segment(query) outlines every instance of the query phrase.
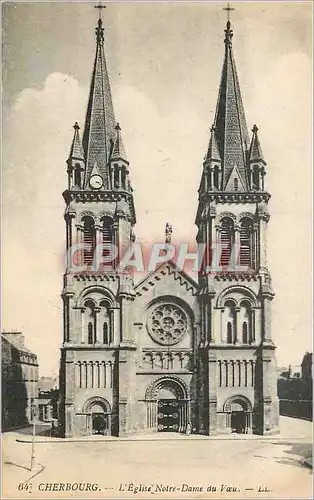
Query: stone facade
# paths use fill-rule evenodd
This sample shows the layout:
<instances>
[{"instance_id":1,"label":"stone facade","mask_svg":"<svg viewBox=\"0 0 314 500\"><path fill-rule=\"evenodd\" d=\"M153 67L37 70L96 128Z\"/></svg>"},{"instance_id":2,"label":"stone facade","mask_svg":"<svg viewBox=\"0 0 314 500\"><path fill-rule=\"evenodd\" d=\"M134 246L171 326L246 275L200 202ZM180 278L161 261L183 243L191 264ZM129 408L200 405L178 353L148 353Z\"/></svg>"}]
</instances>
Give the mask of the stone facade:
<instances>
[{"instance_id":1,"label":"stone facade","mask_svg":"<svg viewBox=\"0 0 314 500\"><path fill-rule=\"evenodd\" d=\"M37 406L38 390L38 365L37 356L25 346L24 337L21 332L3 332L1 335L2 359L2 424L4 429L24 425L32 420L32 405Z\"/></svg>"},{"instance_id":2,"label":"stone facade","mask_svg":"<svg viewBox=\"0 0 314 500\"><path fill-rule=\"evenodd\" d=\"M266 168L255 125L251 141L248 133L232 49L232 32L229 21L225 32L225 54L216 114L201 178L196 224L198 228L197 243L205 246L205 253L197 284L171 261L163 264L139 283L135 284L130 270L121 270L118 262L135 240L133 229L136 222L133 195L129 174L129 164L124 150L120 126L114 126L114 114L105 57L102 23L100 19L96 31L97 47L83 138L81 143L77 122L67 164L68 187L64 194L68 260L62 297L64 306L64 337L61 349L60 376L60 425L64 436L78 436L96 433L119 435L163 431L192 432L207 434L239 432L266 434L278 432L278 410L275 351L271 330L271 302L274 296L267 264L266 232L269 219L268 203L270 196L263 185ZM109 250L100 250L106 261L101 269L92 267L98 242L115 246L119 255L111 255ZM219 249L219 261L214 263L214 248Z\"/></svg>"}]
</instances>

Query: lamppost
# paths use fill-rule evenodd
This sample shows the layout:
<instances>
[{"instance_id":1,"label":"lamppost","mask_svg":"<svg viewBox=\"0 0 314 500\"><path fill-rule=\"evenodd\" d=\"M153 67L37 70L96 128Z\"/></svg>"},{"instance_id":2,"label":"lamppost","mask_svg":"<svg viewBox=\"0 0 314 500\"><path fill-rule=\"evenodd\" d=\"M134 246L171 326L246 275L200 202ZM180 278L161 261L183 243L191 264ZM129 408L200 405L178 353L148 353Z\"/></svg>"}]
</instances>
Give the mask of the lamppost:
<instances>
[{"instance_id":1,"label":"lamppost","mask_svg":"<svg viewBox=\"0 0 314 500\"><path fill-rule=\"evenodd\" d=\"M31 405L31 415L33 427L32 440L31 462L31 467L30 465L31 471L34 467L35 463L35 445L36 425L36 405L35 400L36 399L32 398Z\"/></svg>"}]
</instances>

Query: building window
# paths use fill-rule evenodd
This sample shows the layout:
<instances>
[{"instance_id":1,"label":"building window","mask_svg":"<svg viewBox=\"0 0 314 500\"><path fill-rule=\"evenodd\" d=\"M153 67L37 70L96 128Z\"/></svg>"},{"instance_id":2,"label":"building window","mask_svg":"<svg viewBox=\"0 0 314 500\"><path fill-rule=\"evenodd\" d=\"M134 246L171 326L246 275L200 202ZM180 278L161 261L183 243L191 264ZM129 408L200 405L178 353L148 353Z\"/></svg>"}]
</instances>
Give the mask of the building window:
<instances>
[{"instance_id":1,"label":"building window","mask_svg":"<svg viewBox=\"0 0 314 500\"><path fill-rule=\"evenodd\" d=\"M232 324L233 323L229 322L227 324L227 342L228 344L232 344Z\"/></svg>"},{"instance_id":2,"label":"building window","mask_svg":"<svg viewBox=\"0 0 314 500\"><path fill-rule=\"evenodd\" d=\"M221 245L221 251L220 266L229 266L234 238L234 225L233 221L229 218L225 218L222 220L221 227L220 241Z\"/></svg>"},{"instance_id":3,"label":"building window","mask_svg":"<svg viewBox=\"0 0 314 500\"><path fill-rule=\"evenodd\" d=\"M84 264L91 265L93 261L94 254L96 243L94 220L90 217L85 217L83 221L84 225L83 233L84 235L84 245L86 245L86 249L84 246Z\"/></svg>"},{"instance_id":4,"label":"building window","mask_svg":"<svg viewBox=\"0 0 314 500\"><path fill-rule=\"evenodd\" d=\"M80 188L81 188L81 172L80 167L78 164L75 166L74 177L74 181L75 187Z\"/></svg>"},{"instance_id":5,"label":"building window","mask_svg":"<svg viewBox=\"0 0 314 500\"><path fill-rule=\"evenodd\" d=\"M115 251L114 244L114 229L113 220L109 217L105 217L102 222L102 233L103 255L103 260L104 258L103 266L107 268L114 268L115 259L109 260L111 256L113 256Z\"/></svg>"},{"instance_id":6,"label":"building window","mask_svg":"<svg viewBox=\"0 0 314 500\"><path fill-rule=\"evenodd\" d=\"M93 344L94 342L93 343L94 338L92 337L94 337L93 332L93 326L92 322L89 322L88 325L88 344Z\"/></svg>"},{"instance_id":7,"label":"building window","mask_svg":"<svg viewBox=\"0 0 314 500\"><path fill-rule=\"evenodd\" d=\"M259 170L257 166L255 166L253 172L253 187L254 189L259 190L260 188L260 179Z\"/></svg>"},{"instance_id":8,"label":"building window","mask_svg":"<svg viewBox=\"0 0 314 500\"><path fill-rule=\"evenodd\" d=\"M254 328L253 321L253 317L251 305L249 301L245 300L240 303L241 308L240 315L241 315L242 327L242 340L244 344L251 344L253 341L253 332Z\"/></svg>"},{"instance_id":9,"label":"building window","mask_svg":"<svg viewBox=\"0 0 314 500\"><path fill-rule=\"evenodd\" d=\"M108 326L107 322L106 324L105 322L103 325L103 344L108 345L109 343Z\"/></svg>"},{"instance_id":10,"label":"building window","mask_svg":"<svg viewBox=\"0 0 314 500\"><path fill-rule=\"evenodd\" d=\"M252 220L248 218L241 219L240 230L240 265L245 266L252 268L253 266L253 227Z\"/></svg>"},{"instance_id":11,"label":"building window","mask_svg":"<svg viewBox=\"0 0 314 500\"><path fill-rule=\"evenodd\" d=\"M248 342L248 327L247 322L244 322L242 326L243 342L245 344L249 343Z\"/></svg>"},{"instance_id":12,"label":"building window","mask_svg":"<svg viewBox=\"0 0 314 500\"><path fill-rule=\"evenodd\" d=\"M217 189L219 189L219 168L220 167L216 166L214 168L214 187Z\"/></svg>"},{"instance_id":13,"label":"building window","mask_svg":"<svg viewBox=\"0 0 314 500\"><path fill-rule=\"evenodd\" d=\"M236 177L234 180L234 191L238 191L239 185L238 180Z\"/></svg>"}]
</instances>

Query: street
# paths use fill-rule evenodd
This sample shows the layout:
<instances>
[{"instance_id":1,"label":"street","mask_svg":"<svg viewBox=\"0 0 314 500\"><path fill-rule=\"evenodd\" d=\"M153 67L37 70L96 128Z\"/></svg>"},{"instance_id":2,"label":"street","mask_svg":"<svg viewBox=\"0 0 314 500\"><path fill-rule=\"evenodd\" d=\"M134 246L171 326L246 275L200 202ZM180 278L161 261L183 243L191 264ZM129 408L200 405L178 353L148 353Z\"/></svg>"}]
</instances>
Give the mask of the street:
<instances>
[{"instance_id":1,"label":"street","mask_svg":"<svg viewBox=\"0 0 314 500\"><path fill-rule=\"evenodd\" d=\"M116 497L126 498L135 497L147 498L152 495L173 498L254 498L312 498L312 470L302 463L302 459L312 456L311 441L312 422L280 416L281 435L271 438L239 436L230 439L158 433L156 440L149 437L110 440L95 438L79 441L63 440L37 435L35 448L36 468L29 472L31 452L31 428L3 434L3 451L4 465L2 498L93 498ZM38 427L39 434L46 429ZM29 442L16 442L17 438Z\"/></svg>"}]
</instances>

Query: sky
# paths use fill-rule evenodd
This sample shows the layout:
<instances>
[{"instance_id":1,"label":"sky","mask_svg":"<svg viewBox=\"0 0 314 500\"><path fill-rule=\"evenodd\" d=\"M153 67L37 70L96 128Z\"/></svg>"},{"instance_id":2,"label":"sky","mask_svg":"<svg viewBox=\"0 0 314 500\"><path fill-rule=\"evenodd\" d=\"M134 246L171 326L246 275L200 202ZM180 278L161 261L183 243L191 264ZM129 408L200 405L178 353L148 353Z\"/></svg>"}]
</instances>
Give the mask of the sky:
<instances>
[{"instance_id":1,"label":"sky","mask_svg":"<svg viewBox=\"0 0 314 500\"><path fill-rule=\"evenodd\" d=\"M41 375L48 376L58 372L60 346L62 341L62 311L61 298L65 245L64 202L62 196L67 184L66 165L76 119L83 128L95 49L96 9L88 2L10 3L2 4L3 44L3 116L2 279L3 301L2 329L23 331L28 347L38 355ZM106 51L116 118L120 124L129 161L137 216L135 232L139 241L163 241L165 224L168 220L173 226L173 243L194 240L196 233L195 220L198 187L216 105L224 52L225 4L215 1L176 3L108 3L104 16ZM268 231L268 262L276 295L273 304L273 337L277 347L278 366L300 365L305 350L312 350L312 304L311 289L312 255L311 191L312 179L312 2L232 2L233 46L248 126L258 125L260 140L267 164L266 188L272 195L269 205L271 216Z\"/></svg>"}]
</instances>

